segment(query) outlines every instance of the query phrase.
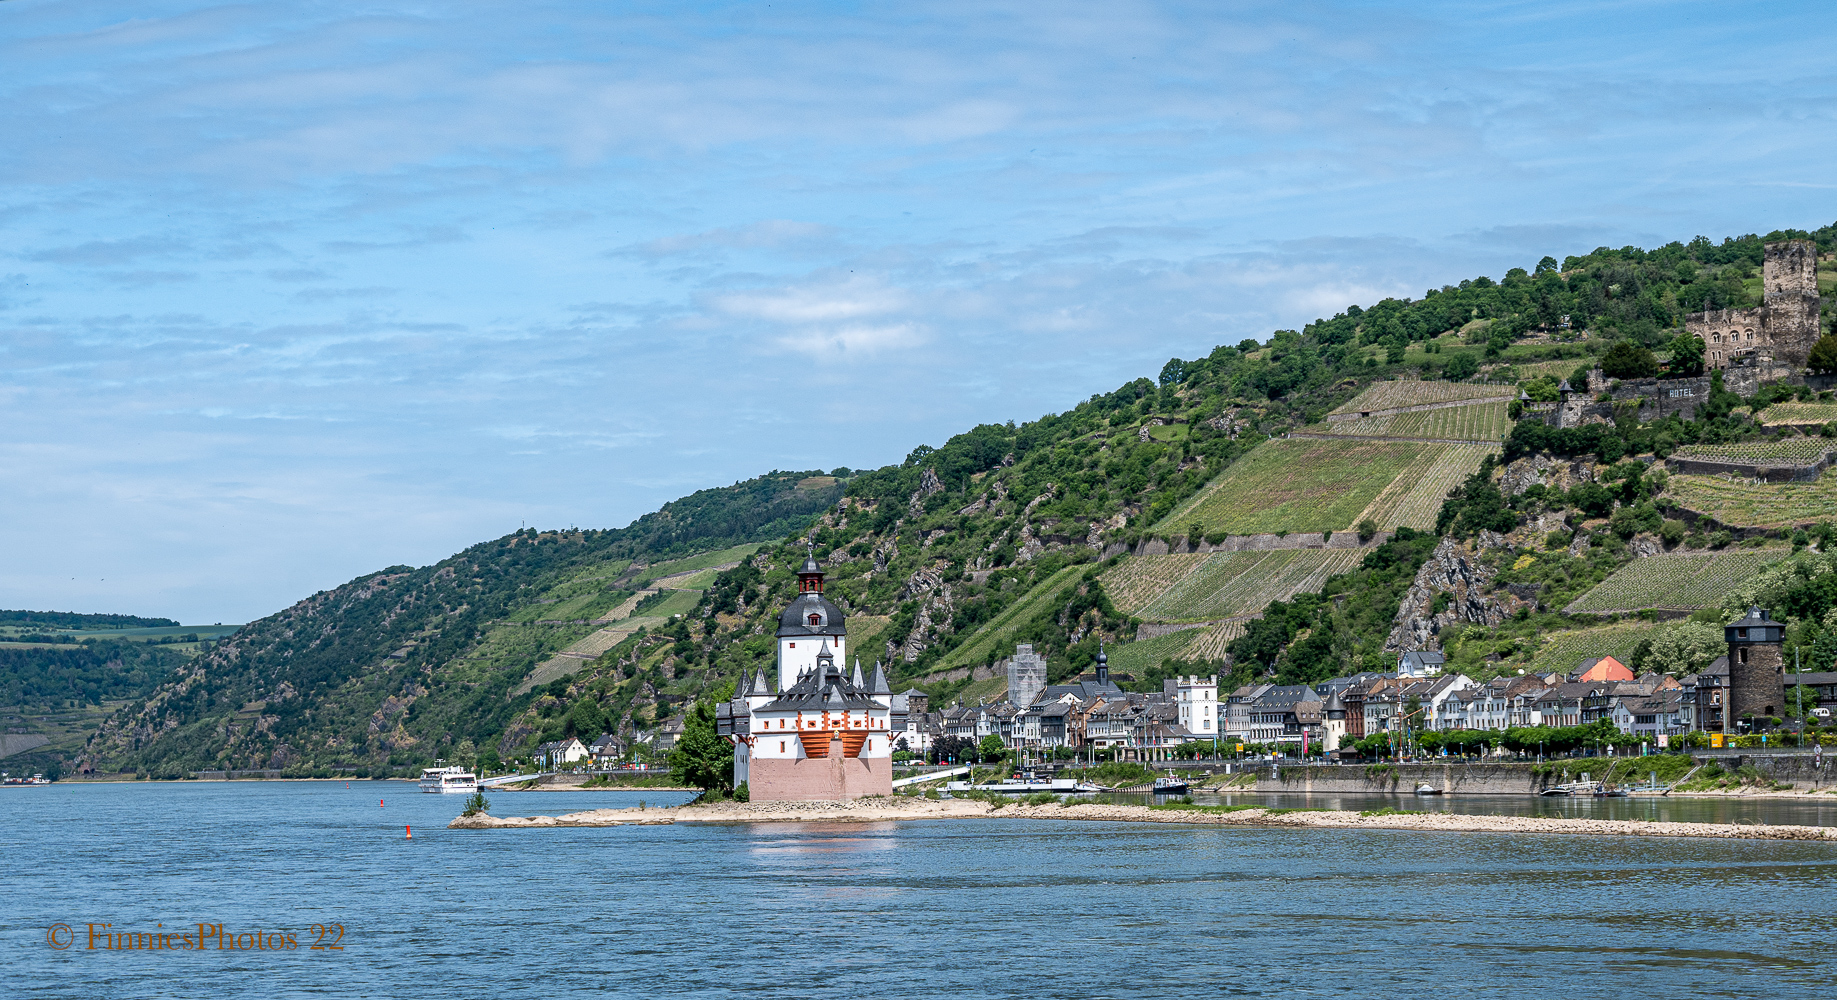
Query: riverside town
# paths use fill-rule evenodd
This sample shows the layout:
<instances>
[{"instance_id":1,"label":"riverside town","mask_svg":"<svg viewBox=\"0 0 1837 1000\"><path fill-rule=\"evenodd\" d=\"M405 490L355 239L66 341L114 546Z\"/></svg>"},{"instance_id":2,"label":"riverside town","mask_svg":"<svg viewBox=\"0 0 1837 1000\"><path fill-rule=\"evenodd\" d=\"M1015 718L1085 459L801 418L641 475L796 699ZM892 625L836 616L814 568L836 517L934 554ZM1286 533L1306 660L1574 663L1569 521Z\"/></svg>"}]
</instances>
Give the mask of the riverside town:
<instances>
[{"instance_id":1,"label":"riverside town","mask_svg":"<svg viewBox=\"0 0 1837 1000\"><path fill-rule=\"evenodd\" d=\"M1023 997L1824 996L1837 960L1829 897L1837 862L1837 220L1837 19L1820 5L1257 5L1138 0L1122 4L344 4L20 0L0 5L11 142L0 175L0 389L7 509L0 534L0 840L8 865L3 998L392 998Z\"/></svg>"}]
</instances>

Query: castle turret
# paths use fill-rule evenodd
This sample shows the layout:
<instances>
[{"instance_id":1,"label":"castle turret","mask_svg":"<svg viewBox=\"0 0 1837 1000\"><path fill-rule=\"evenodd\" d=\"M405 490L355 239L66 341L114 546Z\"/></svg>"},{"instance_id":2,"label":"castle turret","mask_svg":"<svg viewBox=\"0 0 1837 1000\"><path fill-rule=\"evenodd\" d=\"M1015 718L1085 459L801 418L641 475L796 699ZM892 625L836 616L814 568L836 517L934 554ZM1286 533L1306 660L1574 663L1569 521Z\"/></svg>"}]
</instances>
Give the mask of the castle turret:
<instances>
[{"instance_id":1,"label":"castle turret","mask_svg":"<svg viewBox=\"0 0 1837 1000\"><path fill-rule=\"evenodd\" d=\"M778 688L782 692L793 686L803 674L816 669L819 646L825 646L847 662L845 617L842 611L824 596L824 572L811 551L798 573L799 594L781 614L777 631L779 661Z\"/></svg>"}]
</instances>

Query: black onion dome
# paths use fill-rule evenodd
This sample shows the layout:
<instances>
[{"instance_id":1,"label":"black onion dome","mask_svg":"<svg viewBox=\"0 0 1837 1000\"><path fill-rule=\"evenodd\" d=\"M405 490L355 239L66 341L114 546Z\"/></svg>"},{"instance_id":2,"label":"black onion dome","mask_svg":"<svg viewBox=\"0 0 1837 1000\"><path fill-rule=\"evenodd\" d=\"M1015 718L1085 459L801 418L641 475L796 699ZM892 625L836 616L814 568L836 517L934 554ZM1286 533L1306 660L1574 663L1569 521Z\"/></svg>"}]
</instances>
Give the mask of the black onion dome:
<instances>
[{"instance_id":1,"label":"black onion dome","mask_svg":"<svg viewBox=\"0 0 1837 1000\"><path fill-rule=\"evenodd\" d=\"M845 634L845 615L839 608L819 593L809 592L798 595L780 615L777 637L823 636L841 636ZM813 625L812 616L816 619Z\"/></svg>"}]
</instances>

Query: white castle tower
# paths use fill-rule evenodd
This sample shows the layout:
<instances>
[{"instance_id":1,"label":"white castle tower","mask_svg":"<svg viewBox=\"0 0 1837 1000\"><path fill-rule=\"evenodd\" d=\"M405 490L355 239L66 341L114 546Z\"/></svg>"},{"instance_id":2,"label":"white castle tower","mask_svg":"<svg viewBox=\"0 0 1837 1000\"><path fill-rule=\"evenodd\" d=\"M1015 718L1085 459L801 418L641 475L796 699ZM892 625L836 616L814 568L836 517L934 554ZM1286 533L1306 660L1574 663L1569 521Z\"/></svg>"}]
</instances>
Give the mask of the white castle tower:
<instances>
[{"instance_id":1,"label":"white castle tower","mask_svg":"<svg viewBox=\"0 0 1837 1000\"><path fill-rule=\"evenodd\" d=\"M778 631L777 695L773 693L763 670L741 680L731 701L716 706L719 732L735 742L735 783L747 783L750 800L840 800L891 794L891 758L894 735L889 731L892 691L878 662L871 680L864 679L858 659L851 678L837 663L846 649L845 615L822 595L824 573L811 554L799 572L799 594L781 614Z\"/></svg>"}]
</instances>

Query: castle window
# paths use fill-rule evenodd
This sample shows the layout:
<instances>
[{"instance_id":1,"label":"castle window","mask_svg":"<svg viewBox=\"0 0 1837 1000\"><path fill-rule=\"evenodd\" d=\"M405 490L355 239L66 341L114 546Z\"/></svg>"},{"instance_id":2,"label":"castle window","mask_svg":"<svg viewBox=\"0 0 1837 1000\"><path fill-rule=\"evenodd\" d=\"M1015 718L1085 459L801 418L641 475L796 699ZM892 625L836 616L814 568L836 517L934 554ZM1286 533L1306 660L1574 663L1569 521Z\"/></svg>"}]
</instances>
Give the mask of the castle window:
<instances>
[{"instance_id":1,"label":"castle window","mask_svg":"<svg viewBox=\"0 0 1837 1000\"><path fill-rule=\"evenodd\" d=\"M779 746L779 750L781 753L786 751L786 741L780 741Z\"/></svg>"},{"instance_id":2,"label":"castle window","mask_svg":"<svg viewBox=\"0 0 1837 1000\"><path fill-rule=\"evenodd\" d=\"M1739 651L1739 662L1746 664L1748 661L1748 649L1744 648Z\"/></svg>"},{"instance_id":3,"label":"castle window","mask_svg":"<svg viewBox=\"0 0 1837 1000\"><path fill-rule=\"evenodd\" d=\"M821 623L821 615L813 613L808 616L808 623L810 627L818 627Z\"/></svg>"}]
</instances>

